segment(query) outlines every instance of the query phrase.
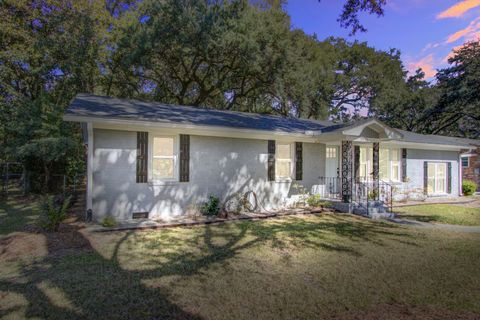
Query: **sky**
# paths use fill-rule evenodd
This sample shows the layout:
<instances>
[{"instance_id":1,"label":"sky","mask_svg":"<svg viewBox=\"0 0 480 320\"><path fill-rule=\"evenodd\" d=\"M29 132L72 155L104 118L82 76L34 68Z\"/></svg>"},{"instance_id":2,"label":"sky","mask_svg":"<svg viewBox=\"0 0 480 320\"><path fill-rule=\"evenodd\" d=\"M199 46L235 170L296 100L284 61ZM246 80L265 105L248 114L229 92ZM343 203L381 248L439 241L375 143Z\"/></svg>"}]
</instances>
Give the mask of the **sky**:
<instances>
[{"instance_id":1,"label":"sky","mask_svg":"<svg viewBox=\"0 0 480 320\"><path fill-rule=\"evenodd\" d=\"M421 66L428 79L433 79L437 69L445 68L448 64L447 60L453 49L468 41L480 38L480 0L388 0L385 9L385 15L380 17L364 14L360 15L361 22L369 30L365 33L359 33L352 37L346 29L341 28L337 20L345 1L329 0L289 0L286 9L291 16L293 27L302 29L309 34L316 34L320 40L330 36L342 37L352 40L366 41L369 45L381 50L398 49L402 52L402 60L406 68L412 72Z\"/></svg>"}]
</instances>

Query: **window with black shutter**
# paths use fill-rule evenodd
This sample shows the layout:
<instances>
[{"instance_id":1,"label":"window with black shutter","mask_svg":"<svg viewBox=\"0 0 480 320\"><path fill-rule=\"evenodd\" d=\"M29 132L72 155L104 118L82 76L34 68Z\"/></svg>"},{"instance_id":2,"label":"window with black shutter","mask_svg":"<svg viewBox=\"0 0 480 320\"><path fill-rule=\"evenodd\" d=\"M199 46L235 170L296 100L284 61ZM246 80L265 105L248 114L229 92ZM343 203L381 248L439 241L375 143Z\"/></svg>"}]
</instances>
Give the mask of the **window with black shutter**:
<instances>
[{"instance_id":1,"label":"window with black shutter","mask_svg":"<svg viewBox=\"0 0 480 320\"><path fill-rule=\"evenodd\" d=\"M426 160L424 163L424 193L425 195L428 194L428 163Z\"/></svg>"},{"instance_id":2,"label":"window with black shutter","mask_svg":"<svg viewBox=\"0 0 480 320\"><path fill-rule=\"evenodd\" d=\"M148 177L148 132L137 132L137 152L136 175L136 183L147 183Z\"/></svg>"},{"instance_id":3,"label":"window with black shutter","mask_svg":"<svg viewBox=\"0 0 480 320\"><path fill-rule=\"evenodd\" d=\"M296 142L295 145L295 150L296 154L295 159L296 160L295 165L295 178L298 182L299 181L303 180L303 146L302 142Z\"/></svg>"},{"instance_id":4,"label":"window with black shutter","mask_svg":"<svg viewBox=\"0 0 480 320\"><path fill-rule=\"evenodd\" d=\"M448 162L447 167L447 193L452 193L452 166L451 162Z\"/></svg>"},{"instance_id":5,"label":"window with black shutter","mask_svg":"<svg viewBox=\"0 0 480 320\"><path fill-rule=\"evenodd\" d=\"M402 149L401 167L401 178L403 182L407 182L407 149L405 148Z\"/></svg>"},{"instance_id":6,"label":"window with black shutter","mask_svg":"<svg viewBox=\"0 0 480 320\"><path fill-rule=\"evenodd\" d=\"M180 166L179 168L180 182L188 182L189 180L189 171L190 149L190 136L188 135L181 134L180 137Z\"/></svg>"},{"instance_id":7,"label":"window with black shutter","mask_svg":"<svg viewBox=\"0 0 480 320\"><path fill-rule=\"evenodd\" d=\"M275 141L273 140L268 140L268 151L267 149L268 155L268 181L275 181Z\"/></svg>"}]
</instances>

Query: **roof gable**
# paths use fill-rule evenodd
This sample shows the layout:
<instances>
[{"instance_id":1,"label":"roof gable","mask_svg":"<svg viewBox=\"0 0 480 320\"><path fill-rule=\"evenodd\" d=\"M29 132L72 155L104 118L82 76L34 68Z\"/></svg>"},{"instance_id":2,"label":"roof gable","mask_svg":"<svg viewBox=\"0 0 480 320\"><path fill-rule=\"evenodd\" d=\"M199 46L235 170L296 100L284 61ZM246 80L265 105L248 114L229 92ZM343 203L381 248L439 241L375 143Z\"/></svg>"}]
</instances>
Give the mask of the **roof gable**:
<instances>
[{"instance_id":1,"label":"roof gable","mask_svg":"<svg viewBox=\"0 0 480 320\"><path fill-rule=\"evenodd\" d=\"M349 136L363 137L381 139L390 139L399 140L403 138L403 135L396 130L390 127L375 119L367 119L355 123L352 125L341 129L342 134Z\"/></svg>"}]
</instances>

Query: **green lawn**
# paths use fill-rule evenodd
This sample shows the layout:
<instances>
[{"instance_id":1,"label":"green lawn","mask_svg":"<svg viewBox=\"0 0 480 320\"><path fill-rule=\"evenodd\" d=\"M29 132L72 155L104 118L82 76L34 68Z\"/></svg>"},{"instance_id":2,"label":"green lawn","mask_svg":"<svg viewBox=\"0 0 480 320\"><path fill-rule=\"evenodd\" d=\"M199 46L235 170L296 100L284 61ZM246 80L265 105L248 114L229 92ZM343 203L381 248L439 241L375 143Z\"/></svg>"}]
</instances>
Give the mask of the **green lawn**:
<instances>
[{"instance_id":1,"label":"green lawn","mask_svg":"<svg viewBox=\"0 0 480 320\"><path fill-rule=\"evenodd\" d=\"M0 317L15 319L29 318L70 319L316 319L335 316L339 319L373 318L407 319L410 314L418 318L445 318L474 319L480 315L480 275L479 234L462 234L413 229L349 216L332 215L318 216L309 215L250 222L239 222L190 228L181 228L139 232L89 233L77 223L64 226L59 233L11 232L4 226L0 240ZM28 214L23 206L10 202L0 206L1 223L7 221L18 227L13 215L21 209L18 220L27 222L33 221L34 213Z\"/></svg>"},{"instance_id":2,"label":"green lawn","mask_svg":"<svg viewBox=\"0 0 480 320\"><path fill-rule=\"evenodd\" d=\"M457 225L480 226L480 208L470 207L460 205L446 204L432 204L430 205L424 205L406 206L395 208L395 211L399 217L417 220L425 222L434 222Z\"/></svg>"}]
</instances>

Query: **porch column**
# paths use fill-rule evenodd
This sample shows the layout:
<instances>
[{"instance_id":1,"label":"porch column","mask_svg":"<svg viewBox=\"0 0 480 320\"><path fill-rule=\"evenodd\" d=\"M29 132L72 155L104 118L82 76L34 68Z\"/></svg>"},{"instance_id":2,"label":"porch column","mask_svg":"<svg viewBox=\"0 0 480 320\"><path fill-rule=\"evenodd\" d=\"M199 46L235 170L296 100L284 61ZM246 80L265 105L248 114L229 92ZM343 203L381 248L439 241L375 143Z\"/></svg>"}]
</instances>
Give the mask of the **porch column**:
<instances>
[{"instance_id":1,"label":"porch column","mask_svg":"<svg viewBox=\"0 0 480 320\"><path fill-rule=\"evenodd\" d=\"M352 196L352 178L353 176L352 171L353 167L352 162L353 159L352 154L352 141L342 141L342 153L341 164L342 168L341 177L342 188L341 193L342 197L342 201L346 203L350 203Z\"/></svg>"},{"instance_id":2,"label":"porch column","mask_svg":"<svg viewBox=\"0 0 480 320\"><path fill-rule=\"evenodd\" d=\"M376 195L376 200L378 200L379 196L379 143L374 141L373 146L373 174L373 189Z\"/></svg>"}]
</instances>

